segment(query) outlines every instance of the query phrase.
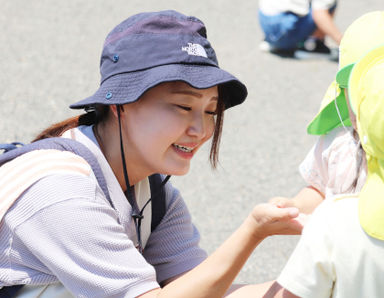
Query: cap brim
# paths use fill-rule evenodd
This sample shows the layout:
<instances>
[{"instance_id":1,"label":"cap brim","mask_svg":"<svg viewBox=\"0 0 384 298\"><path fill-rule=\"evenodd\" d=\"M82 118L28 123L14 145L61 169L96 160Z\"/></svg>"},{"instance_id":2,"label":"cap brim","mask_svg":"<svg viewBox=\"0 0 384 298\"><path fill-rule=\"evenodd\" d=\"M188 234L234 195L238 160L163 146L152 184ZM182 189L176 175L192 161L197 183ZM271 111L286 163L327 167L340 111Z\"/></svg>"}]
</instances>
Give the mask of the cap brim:
<instances>
[{"instance_id":1,"label":"cap brim","mask_svg":"<svg viewBox=\"0 0 384 298\"><path fill-rule=\"evenodd\" d=\"M307 127L307 133L314 135L322 135L326 134L335 128L343 125L346 126L352 126L349 116L348 108L345 97L344 92L340 92L333 100L330 100L328 104L324 106ZM328 96L326 93L324 100ZM329 88L327 92L329 92Z\"/></svg>"},{"instance_id":2,"label":"cap brim","mask_svg":"<svg viewBox=\"0 0 384 298\"><path fill-rule=\"evenodd\" d=\"M353 63L344 67L339 70L336 76L336 81L341 88L346 88L348 87L349 77L351 72L354 65L354 63Z\"/></svg>"},{"instance_id":3,"label":"cap brim","mask_svg":"<svg viewBox=\"0 0 384 298\"><path fill-rule=\"evenodd\" d=\"M368 170L369 174L366 182L363 188L360 193L359 198L359 208L358 206L359 218L360 224L366 233L372 237L377 239L384 240L384 199L382 195L384 192L384 176L383 178L384 160L377 160L377 165L373 168L368 165Z\"/></svg>"},{"instance_id":4,"label":"cap brim","mask_svg":"<svg viewBox=\"0 0 384 298\"><path fill-rule=\"evenodd\" d=\"M104 81L94 95L69 106L70 108L77 109L93 106L98 104L109 105L116 104L120 105L137 101L145 91L161 83L175 81L182 81L187 83L193 87L199 89L206 89L217 85L221 85L225 93L225 108L229 108L242 103L247 96L247 88L238 79L227 72L217 67L208 65L170 64L133 72L118 74Z\"/></svg>"},{"instance_id":5,"label":"cap brim","mask_svg":"<svg viewBox=\"0 0 384 298\"><path fill-rule=\"evenodd\" d=\"M350 75L348 85L349 99L353 110L356 114L356 118L357 128L363 148L366 153L367 167L367 180L359 195L359 220L362 227L368 235L377 239L384 240L384 200L383 196L384 190L384 165L382 145L382 118L383 102L381 97L383 66L384 68L384 44L371 51L360 59L354 66Z\"/></svg>"}]
</instances>

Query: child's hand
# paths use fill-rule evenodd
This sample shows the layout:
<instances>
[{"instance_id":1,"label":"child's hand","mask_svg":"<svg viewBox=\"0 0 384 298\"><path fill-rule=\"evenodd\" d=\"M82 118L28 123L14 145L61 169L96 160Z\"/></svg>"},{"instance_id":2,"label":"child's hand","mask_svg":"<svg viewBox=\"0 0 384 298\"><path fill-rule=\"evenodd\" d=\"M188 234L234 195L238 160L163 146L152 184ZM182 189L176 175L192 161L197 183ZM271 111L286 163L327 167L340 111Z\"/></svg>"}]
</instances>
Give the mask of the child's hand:
<instances>
[{"instance_id":1,"label":"child's hand","mask_svg":"<svg viewBox=\"0 0 384 298\"><path fill-rule=\"evenodd\" d=\"M251 215L253 219L257 225L257 234L265 238L265 237L278 234L283 235L294 235L301 234L302 229L303 225L302 215L299 217L299 210L293 207L281 208L275 205L271 204L260 204L255 207L252 212Z\"/></svg>"},{"instance_id":2,"label":"child's hand","mask_svg":"<svg viewBox=\"0 0 384 298\"><path fill-rule=\"evenodd\" d=\"M269 200L269 203L276 205L278 207L297 207L292 199L284 197L274 197Z\"/></svg>"}]
</instances>

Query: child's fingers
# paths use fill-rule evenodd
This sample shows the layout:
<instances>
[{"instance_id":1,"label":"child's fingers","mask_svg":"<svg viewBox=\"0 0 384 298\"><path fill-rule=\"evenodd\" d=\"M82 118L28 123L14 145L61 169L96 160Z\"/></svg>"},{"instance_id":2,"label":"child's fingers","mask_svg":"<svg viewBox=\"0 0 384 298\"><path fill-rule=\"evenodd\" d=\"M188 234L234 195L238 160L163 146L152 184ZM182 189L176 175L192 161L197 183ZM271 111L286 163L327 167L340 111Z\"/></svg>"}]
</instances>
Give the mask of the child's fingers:
<instances>
[{"instance_id":1,"label":"child's fingers","mask_svg":"<svg viewBox=\"0 0 384 298\"><path fill-rule=\"evenodd\" d=\"M299 214L299 209L295 207L288 207L284 208L278 208L286 214L286 217L293 218L297 217Z\"/></svg>"},{"instance_id":2,"label":"child's fingers","mask_svg":"<svg viewBox=\"0 0 384 298\"><path fill-rule=\"evenodd\" d=\"M293 205L290 199L283 197L274 197L269 200L269 203L276 205L278 207L293 207Z\"/></svg>"}]
</instances>

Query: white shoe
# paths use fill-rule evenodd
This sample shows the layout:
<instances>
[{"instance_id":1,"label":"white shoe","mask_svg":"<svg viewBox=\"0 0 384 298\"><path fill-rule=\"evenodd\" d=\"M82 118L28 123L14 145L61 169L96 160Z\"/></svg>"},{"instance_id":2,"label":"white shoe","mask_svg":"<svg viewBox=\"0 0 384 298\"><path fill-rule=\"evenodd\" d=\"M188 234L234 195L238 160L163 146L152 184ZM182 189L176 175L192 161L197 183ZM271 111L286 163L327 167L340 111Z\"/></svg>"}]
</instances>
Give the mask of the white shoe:
<instances>
[{"instance_id":1,"label":"white shoe","mask_svg":"<svg viewBox=\"0 0 384 298\"><path fill-rule=\"evenodd\" d=\"M268 41L263 40L259 45L259 49L263 52L271 52L273 48L270 43L266 42Z\"/></svg>"}]
</instances>

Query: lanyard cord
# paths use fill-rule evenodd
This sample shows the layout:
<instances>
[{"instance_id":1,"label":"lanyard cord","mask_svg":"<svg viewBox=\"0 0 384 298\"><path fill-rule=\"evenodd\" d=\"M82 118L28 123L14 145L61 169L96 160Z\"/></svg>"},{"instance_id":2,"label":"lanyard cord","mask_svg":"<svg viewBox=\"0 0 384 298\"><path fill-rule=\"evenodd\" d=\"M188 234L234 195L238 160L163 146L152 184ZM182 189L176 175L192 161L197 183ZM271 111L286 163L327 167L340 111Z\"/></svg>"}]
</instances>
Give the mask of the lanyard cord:
<instances>
[{"instance_id":1,"label":"lanyard cord","mask_svg":"<svg viewBox=\"0 0 384 298\"><path fill-rule=\"evenodd\" d=\"M123 167L123 170L126 187L127 188L124 193L128 200L133 210L132 217L134 220L136 230L136 234L138 239L138 250L142 255L143 251L141 236L141 224L143 217L144 219L143 212L147 205L151 202L152 198L158 195L164 185L167 183L171 176L169 175L163 180L154 196L151 196L144 205L140 211L135 198L134 191L134 187L130 185L129 179L126 167L126 163L123 142L121 124L120 105L117 105L117 110L119 127L120 141L120 149Z\"/></svg>"},{"instance_id":2,"label":"lanyard cord","mask_svg":"<svg viewBox=\"0 0 384 298\"><path fill-rule=\"evenodd\" d=\"M358 182L363 162L363 158L362 153L363 155L363 150L361 147L361 142L359 138L358 139L357 145L356 160L357 164L356 171L356 177L353 183L353 187L356 187ZM355 141L354 130L353 128L352 132L347 129L342 118L341 113L337 104L337 98L338 94L337 93L337 89L335 89L335 99L334 101L337 113L344 130L351 135ZM344 92L344 90L340 89L340 92ZM346 100L348 100L347 97Z\"/></svg>"},{"instance_id":3,"label":"lanyard cord","mask_svg":"<svg viewBox=\"0 0 384 298\"><path fill-rule=\"evenodd\" d=\"M123 142L121 124L120 107L121 106L117 105L117 110L119 127L120 141L120 149L122 162L123 166L123 170L126 187L126 191L124 193L128 199L129 203L131 204L135 212L138 208L134 197L133 186L130 186L129 178L128 175L126 167L126 163L124 149Z\"/></svg>"},{"instance_id":4,"label":"lanyard cord","mask_svg":"<svg viewBox=\"0 0 384 298\"><path fill-rule=\"evenodd\" d=\"M159 187L159 188L155 194L149 198L142 208L139 212L138 214L132 214L132 216L134 219L136 227L136 232L138 239L138 245L139 243L138 249L141 254L143 253L143 249L141 237L141 225L142 221L144 218L143 213L148 204L152 201L152 198L156 197L160 192L161 191L163 186L167 183L171 176L169 174L162 182Z\"/></svg>"},{"instance_id":5,"label":"lanyard cord","mask_svg":"<svg viewBox=\"0 0 384 298\"><path fill-rule=\"evenodd\" d=\"M136 234L138 239L138 249L141 254L143 251L141 239L141 234L140 230L141 226L141 221L143 217L141 213L138 209L137 203L135 199L134 191L134 187L130 185L129 179L126 167L126 163L123 142L121 124L121 115L120 109L121 109L120 105L117 105L117 110L119 127L120 141L120 149L122 162L123 166L123 170L126 187L126 191L124 193L128 200L133 210L132 217L134 220L136 230Z\"/></svg>"}]
</instances>

